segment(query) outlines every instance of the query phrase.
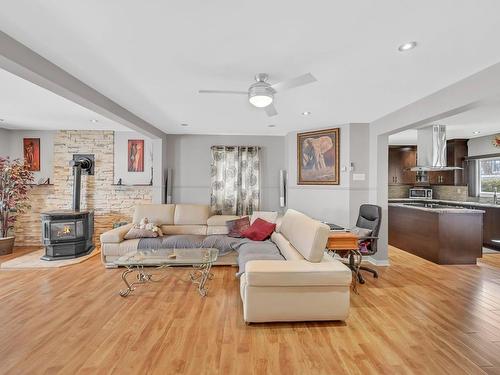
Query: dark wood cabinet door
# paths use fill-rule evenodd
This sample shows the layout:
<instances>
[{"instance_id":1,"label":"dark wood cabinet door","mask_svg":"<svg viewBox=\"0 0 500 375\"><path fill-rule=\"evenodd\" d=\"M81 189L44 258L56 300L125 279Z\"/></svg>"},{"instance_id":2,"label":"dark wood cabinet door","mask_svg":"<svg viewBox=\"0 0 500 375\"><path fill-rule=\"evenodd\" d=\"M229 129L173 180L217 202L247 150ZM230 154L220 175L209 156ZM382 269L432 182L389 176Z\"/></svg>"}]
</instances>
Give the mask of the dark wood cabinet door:
<instances>
[{"instance_id":1,"label":"dark wood cabinet door","mask_svg":"<svg viewBox=\"0 0 500 375\"><path fill-rule=\"evenodd\" d=\"M405 148L400 149L401 171L402 169L401 180L401 184L408 184L413 185L416 181L416 172L409 170L416 165L416 149L412 148Z\"/></svg>"},{"instance_id":2,"label":"dark wood cabinet door","mask_svg":"<svg viewBox=\"0 0 500 375\"><path fill-rule=\"evenodd\" d=\"M401 179L400 159L400 155L399 148L389 148L389 160L388 181L389 185L393 185L398 184Z\"/></svg>"}]
</instances>

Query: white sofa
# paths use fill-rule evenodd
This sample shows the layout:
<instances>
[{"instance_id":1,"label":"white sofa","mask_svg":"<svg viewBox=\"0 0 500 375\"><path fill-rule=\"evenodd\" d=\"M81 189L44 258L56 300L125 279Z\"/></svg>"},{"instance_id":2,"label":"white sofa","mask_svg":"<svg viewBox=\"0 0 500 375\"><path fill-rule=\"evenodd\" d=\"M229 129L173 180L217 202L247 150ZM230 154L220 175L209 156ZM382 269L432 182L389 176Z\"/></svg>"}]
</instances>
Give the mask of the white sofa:
<instances>
[{"instance_id":1,"label":"white sofa","mask_svg":"<svg viewBox=\"0 0 500 375\"><path fill-rule=\"evenodd\" d=\"M239 218L241 216L227 215L211 215L209 205L187 204L140 204L135 206L132 223L109 231L102 234L100 238L101 242L101 258L104 264L108 267L116 267L112 262L124 254L138 249L139 239L124 240L124 237L133 225L139 223L142 218L146 217L159 226L165 235L182 234L208 235L217 234L227 234L226 221ZM237 265L235 252L219 258L217 262L218 265Z\"/></svg>"},{"instance_id":2,"label":"white sofa","mask_svg":"<svg viewBox=\"0 0 500 375\"><path fill-rule=\"evenodd\" d=\"M351 272L344 264L323 253L330 232L328 226L292 209L288 209L282 219L277 221L276 231L272 234L271 239L278 247L285 260L252 260L246 263L245 270L240 279L240 292L243 303L244 318L245 322L344 320L347 318L349 310L350 284L352 279ZM170 204L145 204L137 205L133 217L133 223L138 223L145 216L160 226L164 234L193 234L206 235L227 233L226 222L239 216L221 215L210 216L208 205ZM108 267L114 267L113 260L128 252L137 250L139 239L123 240L132 223L109 231L101 235L101 254L104 264ZM235 251L217 260L218 265L236 265L236 255ZM260 216L266 217L270 220L275 218L262 213Z\"/></svg>"},{"instance_id":3,"label":"white sofa","mask_svg":"<svg viewBox=\"0 0 500 375\"><path fill-rule=\"evenodd\" d=\"M243 313L245 322L299 321L346 320L349 311L350 287L352 278L351 271L342 263L325 254L324 251L329 234L328 226L292 209L288 209L276 231L271 238L278 247L286 260L256 260L247 262L245 271L240 280L240 292L243 303Z\"/></svg>"}]
</instances>

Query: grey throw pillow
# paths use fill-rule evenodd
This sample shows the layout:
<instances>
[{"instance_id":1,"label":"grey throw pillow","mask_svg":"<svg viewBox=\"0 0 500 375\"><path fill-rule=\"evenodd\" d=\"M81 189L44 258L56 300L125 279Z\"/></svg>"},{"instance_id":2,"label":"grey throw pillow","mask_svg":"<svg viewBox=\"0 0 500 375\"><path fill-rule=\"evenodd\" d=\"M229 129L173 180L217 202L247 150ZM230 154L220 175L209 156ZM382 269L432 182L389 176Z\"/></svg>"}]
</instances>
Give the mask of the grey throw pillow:
<instances>
[{"instance_id":1,"label":"grey throw pillow","mask_svg":"<svg viewBox=\"0 0 500 375\"><path fill-rule=\"evenodd\" d=\"M360 227L355 226L349 230L351 231L350 232L356 235L361 238L363 237L367 237L371 236L372 232L372 230L364 228L360 228Z\"/></svg>"}]
</instances>

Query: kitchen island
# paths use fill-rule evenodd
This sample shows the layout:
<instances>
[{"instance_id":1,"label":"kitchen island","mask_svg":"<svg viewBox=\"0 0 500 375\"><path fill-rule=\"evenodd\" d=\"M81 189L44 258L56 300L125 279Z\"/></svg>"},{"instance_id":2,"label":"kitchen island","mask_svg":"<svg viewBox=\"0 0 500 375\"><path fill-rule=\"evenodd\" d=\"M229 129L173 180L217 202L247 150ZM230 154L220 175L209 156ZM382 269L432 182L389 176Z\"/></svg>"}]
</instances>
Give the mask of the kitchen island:
<instances>
[{"instance_id":1,"label":"kitchen island","mask_svg":"<svg viewBox=\"0 0 500 375\"><path fill-rule=\"evenodd\" d=\"M479 209L469 209L433 203L406 202L408 203L389 203L388 219L389 223L389 244L403 250L438 264L476 264L477 258L482 258L483 228L483 217L484 211Z\"/></svg>"}]
</instances>

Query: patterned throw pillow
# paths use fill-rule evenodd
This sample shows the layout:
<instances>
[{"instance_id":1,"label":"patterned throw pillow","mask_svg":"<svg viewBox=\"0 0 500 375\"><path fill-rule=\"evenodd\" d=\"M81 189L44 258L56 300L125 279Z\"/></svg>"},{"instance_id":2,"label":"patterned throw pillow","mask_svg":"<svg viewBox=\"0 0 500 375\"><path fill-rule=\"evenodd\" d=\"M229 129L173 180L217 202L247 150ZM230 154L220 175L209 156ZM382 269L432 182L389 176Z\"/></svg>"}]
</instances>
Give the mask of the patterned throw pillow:
<instances>
[{"instance_id":1,"label":"patterned throw pillow","mask_svg":"<svg viewBox=\"0 0 500 375\"><path fill-rule=\"evenodd\" d=\"M242 236L254 241L263 241L270 237L276 228L276 224L268 222L262 219L257 218L249 228L242 232Z\"/></svg>"},{"instance_id":2,"label":"patterned throw pillow","mask_svg":"<svg viewBox=\"0 0 500 375\"><path fill-rule=\"evenodd\" d=\"M228 234L227 234L229 237L240 238L243 236L240 234L250 226L250 221L248 216L246 216L241 218L233 220L226 221L226 225L228 229Z\"/></svg>"},{"instance_id":3,"label":"patterned throw pillow","mask_svg":"<svg viewBox=\"0 0 500 375\"><path fill-rule=\"evenodd\" d=\"M143 229L132 227L127 233L124 237L125 240L144 238L154 238L160 236L160 233L157 231Z\"/></svg>"}]
</instances>

